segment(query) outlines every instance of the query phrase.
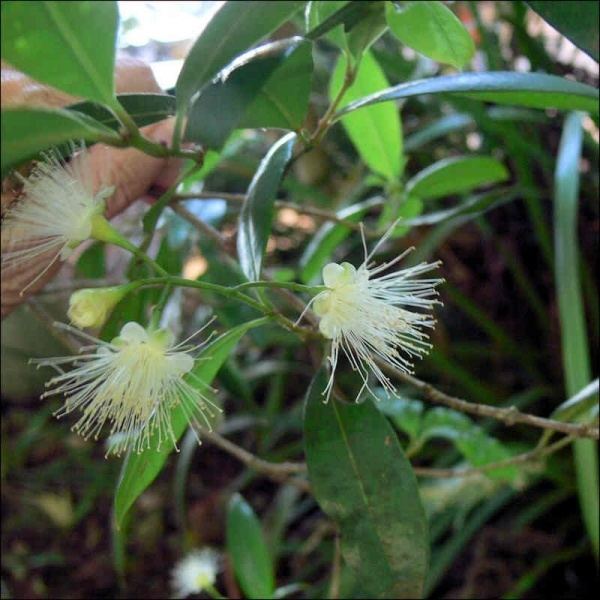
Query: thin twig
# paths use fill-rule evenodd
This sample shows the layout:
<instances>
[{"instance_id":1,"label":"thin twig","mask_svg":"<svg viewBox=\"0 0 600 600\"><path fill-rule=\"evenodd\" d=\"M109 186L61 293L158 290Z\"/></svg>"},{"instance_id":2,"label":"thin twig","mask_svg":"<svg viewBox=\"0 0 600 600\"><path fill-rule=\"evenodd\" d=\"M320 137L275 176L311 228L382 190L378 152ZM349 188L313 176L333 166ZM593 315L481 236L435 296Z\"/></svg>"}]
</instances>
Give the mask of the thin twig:
<instances>
[{"instance_id":1,"label":"thin twig","mask_svg":"<svg viewBox=\"0 0 600 600\"><path fill-rule=\"evenodd\" d=\"M385 362L376 358L377 364L390 374L419 390L426 399L436 403L445 405L458 411L484 417L491 417L504 423L509 426L517 424L524 424L544 429L560 432L564 434L576 437L599 439L599 428L588 424L575 424L558 421L521 412L514 406L507 408L492 406L470 402L460 398L448 395L431 385L409 374L405 373Z\"/></svg>"},{"instance_id":2,"label":"thin twig","mask_svg":"<svg viewBox=\"0 0 600 600\"><path fill-rule=\"evenodd\" d=\"M291 478L296 475L302 475L306 474L307 468L305 463L295 463L291 462L273 463L261 459L244 449L231 442L216 432L214 431L203 430L201 436L202 440L207 440L236 458L249 468L276 481L289 481L304 491L308 491L310 488L308 483L305 479Z\"/></svg>"},{"instance_id":3,"label":"thin twig","mask_svg":"<svg viewBox=\"0 0 600 600\"><path fill-rule=\"evenodd\" d=\"M414 467L413 469L416 475L425 477L440 478L469 477L487 473L490 471L531 462L553 453L573 442L575 436L566 436L552 444L545 447L540 447L524 453L505 459L480 466L482 467L464 468L451 468L447 469L439 468Z\"/></svg>"}]
</instances>

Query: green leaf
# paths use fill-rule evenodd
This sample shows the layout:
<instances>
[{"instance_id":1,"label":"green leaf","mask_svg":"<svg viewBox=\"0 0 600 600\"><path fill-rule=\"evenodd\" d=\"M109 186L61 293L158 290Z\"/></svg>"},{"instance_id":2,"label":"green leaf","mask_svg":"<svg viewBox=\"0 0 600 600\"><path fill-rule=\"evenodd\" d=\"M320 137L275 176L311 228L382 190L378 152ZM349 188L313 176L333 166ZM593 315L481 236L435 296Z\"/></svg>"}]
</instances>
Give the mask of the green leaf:
<instances>
[{"instance_id":1,"label":"green leaf","mask_svg":"<svg viewBox=\"0 0 600 600\"><path fill-rule=\"evenodd\" d=\"M357 62L362 56L379 37L384 33L387 28L385 14L386 2L380 1L371 1L366 3L371 10L348 32L346 37L348 50Z\"/></svg>"},{"instance_id":2,"label":"green leaf","mask_svg":"<svg viewBox=\"0 0 600 600\"><path fill-rule=\"evenodd\" d=\"M305 43L299 45L275 71L258 93L257 97L247 110L240 123L239 128L257 128L266 127L299 130L307 114L312 82L313 65L312 56L312 48L310 44Z\"/></svg>"},{"instance_id":3,"label":"green leaf","mask_svg":"<svg viewBox=\"0 0 600 600\"><path fill-rule=\"evenodd\" d=\"M392 105L372 106L364 111L344 117L342 123L353 144L361 157L371 170L383 176L389 181L396 181L401 174L404 162L402 155L402 130L397 108ZM345 106L365 96L388 86L389 84L383 71L371 53L365 52L361 60L354 84L346 91L339 106ZM341 54L330 82L330 99L335 98L342 86L346 69L347 59Z\"/></svg>"},{"instance_id":4,"label":"green leaf","mask_svg":"<svg viewBox=\"0 0 600 600\"><path fill-rule=\"evenodd\" d=\"M291 157L296 138L296 133L289 133L274 144L260 164L247 191L247 196L241 211L237 241L237 249L242 270L249 280L258 280L261 272L263 256L271 229L273 214L273 205L285 168Z\"/></svg>"},{"instance_id":5,"label":"green leaf","mask_svg":"<svg viewBox=\"0 0 600 600\"><path fill-rule=\"evenodd\" d=\"M176 102L174 97L166 94L159 94L145 93L143 94L121 94L117 96L119 102L139 127L163 120L174 115ZM119 122L111 111L101 105L90 102L82 102L66 107L67 110L85 114L106 126L118 131L121 127Z\"/></svg>"},{"instance_id":6,"label":"green leaf","mask_svg":"<svg viewBox=\"0 0 600 600\"><path fill-rule=\"evenodd\" d=\"M279 127L283 121L284 127L291 123L299 127L307 110L311 70L298 73L298 56L302 61L301 66L312 65L310 44L297 37L266 44L239 57L234 64L239 65L227 75L207 87L193 103L189 112L185 138L212 148L220 148L234 129L246 126L248 119L243 118L254 107L254 116L250 115L250 123L258 118L255 127ZM277 76L280 71L289 78L288 82ZM295 99L288 109L286 105L290 97ZM297 90L289 87L298 83L302 86ZM260 112L261 106L260 99L265 105L266 111ZM275 85L265 90L273 78ZM263 89L268 95L259 95ZM215 113L220 115L219 119L214 118ZM273 122L268 121L273 116Z\"/></svg>"},{"instance_id":7,"label":"green leaf","mask_svg":"<svg viewBox=\"0 0 600 600\"><path fill-rule=\"evenodd\" d=\"M405 186L408 194L414 195L424 200L429 200L466 192L480 186L496 183L506 180L509 176L509 172L503 164L492 157L479 156L449 157L432 164L410 179Z\"/></svg>"},{"instance_id":8,"label":"green leaf","mask_svg":"<svg viewBox=\"0 0 600 600\"><path fill-rule=\"evenodd\" d=\"M275 586L273 566L261 527L260 522L251 507L240 494L234 494L228 504L226 528L227 534L227 549L232 561L234 570L238 581L246 597L253 599L266 599L273 598Z\"/></svg>"},{"instance_id":9,"label":"green leaf","mask_svg":"<svg viewBox=\"0 0 600 600\"><path fill-rule=\"evenodd\" d=\"M114 98L114 72L116 37L118 25L118 12L116 2L73 1L42 1L14 2L1 3L1 57L38 81L51 85L68 93L112 105Z\"/></svg>"},{"instance_id":10,"label":"green leaf","mask_svg":"<svg viewBox=\"0 0 600 600\"><path fill-rule=\"evenodd\" d=\"M452 11L441 2L435 1L406 2L399 12L392 3L387 3L386 10L387 23L394 34L401 42L428 57L439 62L451 65L459 69L465 66L473 57L475 48L472 38L461 22Z\"/></svg>"},{"instance_id":11,"label":"green leaf","mask_svg":"<svg viewBox=\"0 0 600 600\"><path fill-rule=\"evenodd\" d=\"M527 1L526 3L546 21L576 45L598 62L599 58L599 40L598 33L599 11L599 3L595 0L578 0L567 3L547 1Z\"/></svg>"},{"instance_id":12,"label":"green leaf","mask_svg":"<svg viewBox=\"0 0 600 600\"><path fill-rule=\"evenodd\" d=\"M83 252L77 261L75 268L77 274L87 278L100 278L104 277L106 273L105 256L105 244L101 242L94 242Z\"/></svg>"},{"instance_id":13,"label":"green leaf","mask_svg":"<svg viewBox=\"0 0 600 600\"><path fill-rule=\"evenodd\" d=\"M2 134L1 143L1 171L3 177L11 169L25 161L34 158L41 151L71 140L97 141L104 138L113 138L118 139L114 132L85 115L65 110L45 110L11 109L2 111L0 118Z\"/></svg>"},{"instance_id":14,"label":"green leaf","mask_svg":"<svg viewBox=\"0 0 600 600\"><path fill-rule=\"evenodd\" d=\"M267 1L226 2L212 18L194 44L185 61L176 85L176 92L179 110L185 111L192 96L200 90L238 55L265 37L293 15L304 2L271 0Z\"/></svg>"},{"instance_id":15,"label":"green leaf","mask_svg":"<svg viewBox=\"0 0 600 600\"><path fill-rule=\"evenodd\" d=\"M583 110L594 114L598 113L598 91L590 86L567 79L540 73L490 72L484 73L465 73L419 80L398 85L357 100L346 106L335 115L337 119L360 108L383 102L427 94L455 94L487 102L543 108L553 108L569 110Z\"/></svg>"},{"instance_id":16,"label":"green leaf","mask_svg":"<svg viewBox=\"0 0 600 600\"><path fill-rule=\"evenodd\" d=\"M416 480L410 464L405 457L393 429L371 401L350 405L331 400L327 404L323 403L322 392L326 384L326 376L322 368L315 378L307 395L304 420L305 446L309 476L315 498L325 513L337 522L341 532L341 551L346 562L355 574L361 593L352 597L387 598L416 598L422 595L428 560L428 543L427 524Z\"/></svg>"},{"instance_id":17,"label":"green leaf","mask_svg":"<svg viewBox=\"0 0 600 600\"><path fill-rule=\"evenodd\" d=\"M124 460L114 502L116 523L120 528L128 511L138 497L156 478L173 449L172 445L164 442L157 451L158 440L154 437L151 443L151 449L140 454L130 453ZM234 328L222 335L207 346L198 357L206 360L197 360L193 371L193 375L209 385L242 336L250 329L266 323L264 319L257 319ZM173 410L171 424L176 440L180 437L188 426L188 418L180 405ZM188 382L193 385L193 379Z\"/></svg>"},{"instance_id":18,"label":"green leaf","mask_svg":"<svg viewBox=\"0 0 600 600\"><path fill-rule=\"evenodd\" d=\"M559 148L555 174L554 218L555 232L555 272L560 320L563 363L567 394L573 396L591 381L590 360L580 278L580 269L577 232L579 181L579 168L583 135L581 114L572 113L566 118ZM598 444L592 440L575 440L574 445L575 463L579 496L583 517L596 557L600 554L600 518L598 512L599 495L598 490Z\"/></svg>"},{"instance_id":19,"label":"green leaf","mask_svg":"<svg viewBox=\"0 0 600 600\"><path fill-rule=\"evenodd\" d=\"M306 28L308 32L305 37L310 40L314 40L324 35L327 40L341 48L347 50L347 46L345 29L350 23L355 24L362 20L363 12L357 10L361 4L366 4L359 2L348 2L348 0L333 0L327 1L318 0L307 3L305 14Z\"/></svg>"},{"instance_id":20,"label":"green leaf","mask_svg":"<svg viewBox=\"0 0 600 600\"><path fill-rule=\"evenodd\" d=\"M335 250L353 231L345 225L329 222L321 227L307 246L300 260L301 272L300 277L303 283L311 283L318 277L323 266L332 259ZM370 208L381 205L383 201L379 198L375 198L360 203L354 204L335 213L338 217L357 224Z\"/></svg>"}]
</instances>

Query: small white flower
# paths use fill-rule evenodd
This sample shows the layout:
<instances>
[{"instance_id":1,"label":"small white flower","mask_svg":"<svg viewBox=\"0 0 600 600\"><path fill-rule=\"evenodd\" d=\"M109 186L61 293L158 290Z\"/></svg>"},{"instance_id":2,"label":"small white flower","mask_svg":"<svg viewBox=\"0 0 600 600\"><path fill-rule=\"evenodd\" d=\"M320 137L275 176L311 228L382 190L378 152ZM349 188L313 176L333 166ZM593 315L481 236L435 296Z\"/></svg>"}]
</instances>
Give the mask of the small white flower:
<instances>
[{"instance_id":1,"label":"small white flower","mask_svg":"<svg viewBox=\"0 0 600 600\"><path fill-rule=\"evenodd\" d=\"M175 596L179 598L184 598L192 594L198 593L204 590L208 587L214 586L219 566L219 558L216 552L209 548L205 548L201 550L194 550L181 560L176 565L172 572L172 582Z\"/></svg>"},{"instance_id":2,"label":"small white flower","mask_svg":"<svg viewBox=\"0 0 600 600\"><path fill-rule=\"evenodd\" d=\"M220 410L197 389L209 387L193 374L194 358L188 353L195 349L185 345L187 340L175 346L172 333L165 329L148 331L134 321L123 326L118 337L107 343L66 325L58 324L76 335L93 342L92 346L83 347L79 355L73 356L33 360L37 365L55 367L60 374L45 384L49 389L42 397L63 394L66 402L56 414L59 418L78 409L83 413L72 429L87 439L92 436L97 440L104 425L110 424L110 435L117 433L124 434L109 451L118 455L129 448L138 453L150 447L152 435L157 432L157 449L169 439L177 449L175 436L171 426L171 410L180 405L195 431L202 427L211 428L208 416L212 415L211 407ZM76 367L67 373L62 370L66 364Z\"/></svg>"},{"instance_id":3,"label":"small white flower","mask_svg":"<svg viewBox=\"0 0 600 600\"><path fill-rule=\"evenodd\" d=\"M17 268L24 263L42 256L47 256L52 260L44 269L27 287L40 278L57 259L65 260L76 246L92 236L94 218L100 216L104 209L104 200L112 195L115 187L103 186L95 193L93 175L88 156L83 146L79 152L74 146L75 154L67 164L55 150L43 154L44 160L37 162L27 178L15 173L23 183L22 195L7 211L2 222L2 234L5 243L2 255L2 267Z\"/></svg>"},{"instance_id":4,"label":"small white flower","mask_svg":"<svg viewBox=\"0 0 600 600\"><path fill-rule=\"evenodd\" d=\"M329 263L323 269L323 280L327 290L320 293L313 299L315 313L320 317L319 328L322 334L331 341L331 351L328 360L331 366L331 376L323 393L328 401L332 390L340 349L346 355L353 370L358 372L363 382L363 386L357 395L357 399L365 388L375 396L367 383L370 370L388 393L395 393L394 386L374 360L378 358L406 373L412 373L413 359L428 353L430 346L426 329L432 329L435 323L430 313L434 305L438 304L436 288L444 279L418 279L419 276L438 267L440 263L422 263L413 267L381 275L386 270L402 259L410 249L389 262L376 266L369 261L377 249L389 236L392 227L368 255L365 247L365 260L357 269L350 263ZM413 309L419 309L425 312L418 312Z\"/></svg>"}]
</instances>

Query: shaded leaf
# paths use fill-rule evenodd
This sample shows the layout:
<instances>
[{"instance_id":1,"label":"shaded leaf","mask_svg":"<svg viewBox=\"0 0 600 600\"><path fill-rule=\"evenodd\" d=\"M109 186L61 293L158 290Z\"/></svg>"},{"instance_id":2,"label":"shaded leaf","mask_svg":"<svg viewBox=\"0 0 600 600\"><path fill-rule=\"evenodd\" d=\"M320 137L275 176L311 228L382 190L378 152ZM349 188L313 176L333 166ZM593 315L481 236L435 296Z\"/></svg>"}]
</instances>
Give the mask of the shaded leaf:
<instances>
[{"instance_id":1,"label":"shaded leaf","mask_svg":"<svg viewBox=\"0 0 600 600\"><path fill-rule=\"evenodd\" d=\"M297 37L266 44L241 56L235 62L236 67L229 73L207 87L193 103L189 112L185 138L212 148L220 148L234 129L249 126L263 127L300 126L308 105L311 71L298 72L298 56L302 61L301 65L312 67L310 44ZM297 98L288 108L287 103L290 97ZM299 90L289 87L301 83ZM275 84L268 85L272 78ZM249 112L251 118L245 118Z\"/></svg>"},{"instance_id":2,"label":"shaded leaf","mask_svg":"<svg viewBox=\"0 0 600 600\"><path fill-rule=\"evenodd\" d=\"M241 211L237 241L237 249L242 270L249 280L255 280L259 279L262 266L263 256L271 229L273 214L273 205L285 168L291 157L296 138L296 133L290 133L274 144L261 162L247 191L247 196Z\"/></svg>"},{"instance_id":3,"label":"shaded leaf","mask_svg":"<svg viewBox=\"0 0 600 600\"><path fill-rule=\"evenodd\" d=\"M192 96L199 91L238 55L262 39L288 19L304 2L271 0L267 1L226 2L212 18L194 44L185 61L176 85L176 92L179 109L185 111Z\"/></svg>"},{"instance_id":4,"label":"shaded leaf","mask_svg":"<svg viewBox=\"0 0 600 600\"><path fill-rule=\"evenodd\" d=\"M599 60L599 40L598 33L599 11L599 3L595 0L578 0L566 3L544 0L538 0L525 2L546 21L577 46L597 61Z\"/></svg>"},{"instance_id":5,"label":"shaded leaf","mask_svg":"<svg viewBox=\"0 0 600 600\"><path fill-rule=\"evenodd\" d=\"M238 581L246 597L253 599L272 599L275 588L273 565L258 518L251 507L240 494L234 494L228 503L226 527L227 537L227 549L232 561L234 570Z\"/></svg>"},{"instance_id":6,"label":"shaded leaf","mask_svg":"<svg viewBox=\"0 0 600 600\"><path fill-rule=\"evenodd\" d=\"M312 489L320 507L340 526L342 555L355 574L360 590L352 597L389 598L415 598L421 596L427 567L428 553L427 525L415 477L392 428L370 400L357 404L349 405L334 401L323 403L322 392L326 384L325 371L321 370L314 379L306 399L304 424L306 457Z\"/></svg>"}]
</instances>

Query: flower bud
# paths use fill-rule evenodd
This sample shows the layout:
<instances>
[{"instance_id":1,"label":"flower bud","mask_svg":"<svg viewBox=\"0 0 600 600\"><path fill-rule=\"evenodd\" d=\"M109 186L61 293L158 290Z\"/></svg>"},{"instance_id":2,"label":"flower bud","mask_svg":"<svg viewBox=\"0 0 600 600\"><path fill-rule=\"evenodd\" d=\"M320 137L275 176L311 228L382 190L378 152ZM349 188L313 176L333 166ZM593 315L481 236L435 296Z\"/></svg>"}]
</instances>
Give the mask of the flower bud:
<instances>
[{"instance_id":1,"label":"flower bud","mask_svg":"<svg viewBox=\"0 0 600 600\"><path fill-rule=\"evenodd\" d=\"M68 316L73 324L80 328L97 328L102 326L106 321L109 314L115 306L132 287L129 285L111 287L94 289L84 289L74 292L71 296L69 302Z\"/></svg>"}]
</instances>

